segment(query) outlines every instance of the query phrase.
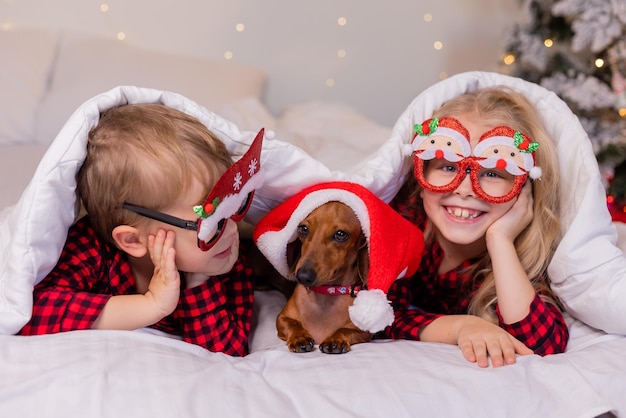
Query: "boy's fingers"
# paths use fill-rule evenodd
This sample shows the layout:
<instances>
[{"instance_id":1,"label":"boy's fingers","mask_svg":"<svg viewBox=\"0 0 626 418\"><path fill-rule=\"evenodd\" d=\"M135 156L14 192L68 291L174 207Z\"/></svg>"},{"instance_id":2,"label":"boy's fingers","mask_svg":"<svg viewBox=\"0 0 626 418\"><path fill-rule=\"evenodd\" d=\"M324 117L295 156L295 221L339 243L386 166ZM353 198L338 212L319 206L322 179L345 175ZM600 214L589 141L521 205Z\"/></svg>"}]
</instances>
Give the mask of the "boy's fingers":
<instances>
[{"instance_id":1,"label":"boy's fingers","mask_svg":"<svg viewBox=\"0 0 626 418\"><path fill-rule=\"evenodd\" d=\"M167 281L173 281L177 280L178 276L178 272L176 267L175 258L175 249L170 247L167 251L166 258L165 256L166 262L165 264L166 278Z\"/></svg>"}]
</instances>

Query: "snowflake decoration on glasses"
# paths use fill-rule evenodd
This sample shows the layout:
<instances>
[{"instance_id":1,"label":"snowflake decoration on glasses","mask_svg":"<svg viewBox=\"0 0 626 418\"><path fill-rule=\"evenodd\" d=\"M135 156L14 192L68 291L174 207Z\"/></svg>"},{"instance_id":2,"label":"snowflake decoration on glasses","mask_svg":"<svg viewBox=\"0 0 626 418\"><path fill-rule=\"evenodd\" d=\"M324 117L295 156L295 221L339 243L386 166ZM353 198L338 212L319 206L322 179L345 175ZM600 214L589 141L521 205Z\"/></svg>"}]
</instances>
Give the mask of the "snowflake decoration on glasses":
<instances>
[{"instance_id":1,"label":"snowflake decoration on glasses","mask_svg":"<svg viewBox=\"0 0 626 418\"><path fill-rule=\"evenodd\" d=\"M257 170L258 162L259 161L255 158L251 160L248 169L248 173L251 177Z\"/></svg>"},{"instance_id":2,"label":"snowflake decoration on glasses","mask_svg":"<svg viewBox=\"0 0 626 418\"><path fill-rule=\"evenodd\" d=\"M234 178L233 187L234 190L239 190L241 187L243 181L243 177L240 172L237 172Z\"/></svg>"}]
</instances>

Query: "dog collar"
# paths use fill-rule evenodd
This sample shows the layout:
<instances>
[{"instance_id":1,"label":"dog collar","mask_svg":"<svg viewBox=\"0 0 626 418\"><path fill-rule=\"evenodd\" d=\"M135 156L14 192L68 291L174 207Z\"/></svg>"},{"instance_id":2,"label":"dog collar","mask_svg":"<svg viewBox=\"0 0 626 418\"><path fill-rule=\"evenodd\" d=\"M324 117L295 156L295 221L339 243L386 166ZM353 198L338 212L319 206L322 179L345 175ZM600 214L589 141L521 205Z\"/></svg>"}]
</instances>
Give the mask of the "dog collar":
<instances>
[{"instance_id":1,"label":"dog collar","mask_svg":"<svg viewBox=\"0 0 626 418\"><path fill-rule=\"evenodd\" d=\"M320 294L336 296L345 295L351 295L353 298L362 288L362 286L358 285L345 286L331 285L323 285L310 287L308 289Z\"/></svg>"}]
</instances>

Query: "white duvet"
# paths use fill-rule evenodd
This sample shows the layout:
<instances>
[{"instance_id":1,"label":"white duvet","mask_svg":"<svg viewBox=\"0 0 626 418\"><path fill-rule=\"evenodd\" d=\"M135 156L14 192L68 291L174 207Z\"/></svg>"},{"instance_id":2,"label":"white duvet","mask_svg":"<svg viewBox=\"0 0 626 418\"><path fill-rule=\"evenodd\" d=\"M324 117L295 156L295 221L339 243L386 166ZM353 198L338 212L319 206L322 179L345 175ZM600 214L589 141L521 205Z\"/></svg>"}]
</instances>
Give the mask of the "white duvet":
<instances>
[{"instance_id":1,"label":"white duvet","mask_svg":"<svg viewBox=\"0 0 626 418\"><path fill-rule=\"evenodd\" d=\"M576 118L555 95L535 85L501 75L475 72L452 77L419 95L399 119L390 138L371 156L352 169L332 170L293 145L277 140L267 141L261 158L267 174L266 186L258 191L248 220L254 223L269 209L304 186L327 179L357 180L388 201L395 194L411 164L402 154L402 144L410 139L413 124L426 119L442 102L462 92L486 85L506 84L528 95L545 117L550 134L558 141L563 182L561 198L566 210L562 220L563 240L549 269L556 290L575 319L569 316L571 338L567 353L545 357L533 356L519 357L516 365L485 370L465 361L456 346L408 341L380 342L357 345L349 354L333 356L320 353L293 354L275 336L274 319L285 300L275 292L256 292L252 353L244 358L233 358L151 332L82 331L35 337L12 336L30 317L32 286L52 268L64 242L67 229L75 217L74 176L84 157L86 132L96 123L100 110L122 102L161 102L196 116L220 136L234 156L242 155L255 134L240 131L232 124L176 94L123 86L90 100L74 113L46 154L18 204L8 212L0 225L0 386L0 416L44 416L168 417L176 416L359 417L457 417L593 417L609 411L626 417L626 336L626 296L626 259L615 243L617 236L604 203L604 191L590 145Z\"/></svg>"}]
</instances>

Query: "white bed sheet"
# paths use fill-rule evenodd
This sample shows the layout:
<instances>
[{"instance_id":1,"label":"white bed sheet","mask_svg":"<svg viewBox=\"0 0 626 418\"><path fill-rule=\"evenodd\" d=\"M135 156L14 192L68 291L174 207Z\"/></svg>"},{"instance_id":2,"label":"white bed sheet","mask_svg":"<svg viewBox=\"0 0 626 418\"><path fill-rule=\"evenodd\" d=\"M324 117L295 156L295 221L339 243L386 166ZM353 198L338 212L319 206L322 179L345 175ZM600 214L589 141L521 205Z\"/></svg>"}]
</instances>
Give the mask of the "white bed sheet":
<instances>
[{"instance_id":1,"label":"white bed sheet","mask_svg":"<svg viewBox=\"0 0 626 418\"><path fill-rule=\"evenodd\" d=\"M596 332L576 321L570 353L563 355L518 357L517 365L482 369L464 359L456 346L408 341L383 341L357 345L346 355L327 355L318 351L302 354L291 353L276 336L274 319L285 300L277 291L256 292L255 313L256 322L252 342L252 353L244 358L234 358L152 332L138 331L79 331L35 337L0 336L0 410L3 416L38 417L201 417L416 417L593 417L612 410L622 417L626 412L623 389L626 385L626 362L623 357L625 338Z\"/></svg>"}]
</instances>

